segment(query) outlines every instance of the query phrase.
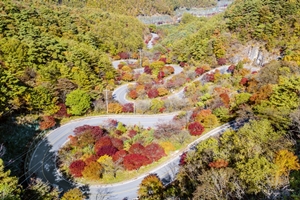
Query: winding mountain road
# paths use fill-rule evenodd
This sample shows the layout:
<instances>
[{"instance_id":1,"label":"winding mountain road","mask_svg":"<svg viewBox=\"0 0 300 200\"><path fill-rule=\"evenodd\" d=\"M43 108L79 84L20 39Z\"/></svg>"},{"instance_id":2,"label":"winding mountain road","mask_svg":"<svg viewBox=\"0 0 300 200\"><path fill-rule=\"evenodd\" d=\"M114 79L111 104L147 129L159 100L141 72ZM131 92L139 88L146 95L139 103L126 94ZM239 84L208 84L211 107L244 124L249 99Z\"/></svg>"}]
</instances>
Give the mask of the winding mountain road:
<instances>
[{"instance_id":1,"label":"winding mountain road","mask_svg":"<svg viewBox=\"0 0 300 200\"><path fill-rule=\"evenodd\" d=\"M64 179L57 169L55 163L56 157L56 153L59 149L67 140L69 135L72 135L75 128L86 124L91 125L98 125L104 122L108 119L114 119L120 121L125 124L130 125L139 124L146 127L152 127L159 122L171 120L177 113L170 113L172 114L152 115L132 115L128 116L114 115L95 117L91 117L73 121L56 129L47 135L45 139L40 142L36 148L33 154L29 165L28 176L35 174L34 175L55 186L57 186L62 190L66 191L79 185L77 185ZM128 177L128 181L116 184L91 186L85 187L90 195L89 198L94 200L95 199L122 199L126 197L132 199L137 197L137 190L140 183L147 174L146 174L135 179ZM162 180L166 183L170 182L173 179L178 168L178 163L182 152L175 152L167 162L148 173L155 173L159 175ZM196 143L218 134L222 132L233 124L226 124L219 127L200 137L200 138L189 145L186 150L192 149Z\"/></svg>"},{"instance_id":2,"label":"winding mountain road","mask_svg":"<svg viewBox=\"0 0 300 200\"><path fill-rule=\"evenodd\" d=\"M114 90L112 94L115 98L115 100L122 104L130 103L135 102L126 98L128 91L128 85L133 84L135 83L133 82L125 84L124 84ZM112 63L114 68L117 69L119 64L122 62L124 62L128 64L132 64L137 62L138 60L133 59L129 59L127 60L123 60L113 61ZM184 70L180 66L173 64L168 65L171 66L174 68L174 74L171 75L165 78L165 80L167 80L171 78L175 75L180 73ZM144 72L144 68L139 68L134 70L136 72L142 73Z\"/></svg>"},{"instance_id":3,"label":"winding mountain road","mask_svg":"<svg viewBox=\"0 0 300 200\"><path fill-rule=\"evenodd\" d=\"M56 155L58 150L68 140L68 136L72 135L75 128L86 124L89 125L99 125L103 123L108 119L115 119L127 125L131 125L138 124L145 127L153 127L159 122L172 120L177 113L167 113L169 114L143 115L111 115L83 118L72 121L52 131L38 144L33 153L29 163L27 175L28 177L33 176L39 177L44 181L56 186L61 190L66 191L72 188L80 186L80 185L68 181L60 174L56 167ZM94 200L99 199L112 200L125 199L123 198L133 199L137 197L137 189L143 178L149 174L145 174L137 178L128 177L128 180L120 183L107 185L99 185L81 186L82 190L86 190L86 192L90 194L88 198ZM168 161L149 172L158 174L164 183L169 183L175 176L176 172L178 169L178 164L182 151L180 152L176 152L172 155L170 157ZM221 126L207 133L189 145L184 151L192 150L197 143L210 137L221 133L228 128L236 126L232 122ZM119 102L123 104L131 101L126 99L127 85L123 85L115 90L114 92L117 96ZM182 68L175 66L175 74L181 72ZM223 66L217 69L226 71L228 66ZM112 65L117 66L119 61L115 61ZM202 80L200 76L198 80Z\"/></svg>"}]
</instances>

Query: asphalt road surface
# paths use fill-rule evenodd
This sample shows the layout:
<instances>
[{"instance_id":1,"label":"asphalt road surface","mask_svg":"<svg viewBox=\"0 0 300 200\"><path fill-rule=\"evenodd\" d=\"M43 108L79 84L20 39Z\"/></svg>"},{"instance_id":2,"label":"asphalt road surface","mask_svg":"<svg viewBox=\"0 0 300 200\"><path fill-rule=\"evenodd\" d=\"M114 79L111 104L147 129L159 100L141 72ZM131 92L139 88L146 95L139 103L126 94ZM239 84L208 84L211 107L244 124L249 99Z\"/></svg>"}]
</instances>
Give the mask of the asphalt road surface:
<instances>
[{"instance_id":1,"label":"asphalt road surface","mask_svg":"<svg viewBox=\"0 0 300 200\"><path fill-rule=\"evenodd\" d=\"M90 194L89 198L93 200L99 199L106 200L110 199L112 200L125 199L123 198L133 199L137 197L137 190L140 183L144 177L150 173L157 173L165 184L166 184L173 180L178 169L178 163L182 152L175 152L168 161L150 172L134 179L132 177L128 177L128 181L116 184L92 186L85 186L74 183L64 179L64 178L57 169L55 163L57 150L68 140L68 136L72 135L75 128L86 124L89 125L100 125L108 119L114 119L128 125L132 125L137 124L146 127L153 127L158 123L164 121L169 121L178 113L167 113L169 114L153 115L112 115L84 118L77 120L75 120L56 129L48 134L37 146L32 156L29 164L27 176L35 176L40 178L44 181L56 186L61 190L66 191L72 188L80 186L82 190L86 190ZM186 151L193 149L197 143L212 136L220 134L228 128L234 126L234 124L225 124L207 133L189 145L185 150ZM127 85L123 85L115 90L114 93L117 97L117 100L122 104L130 102L130 101L126 99ZM183 69L177 66L173 66L176 74L181 72ZM224 74L228 66L222 66L218 68ZM183 90L176 94L180 97L183 95ZM119 61L115 61L112 65L117 66ZM251 71L259 70L259 68L251 68ZM204 76L200 76L197 80L201 80Z\"/></svg>"},{"instance_id":2,"label":"asphalt road surface","mask_svg":"<svg viewBox=\"0 0 300 200\"><path fill-rule=\"evenodd\" d=\"M173 180L178 169L178 163L182 152L175 152L168 161L150 172L134 179L128 176L128 180L120 183L107 185L89 186L81 186L64 179L57 169L55 163L56 152L67 140L68 136L73 134L73 129L84 124L93 125L97 125L101 124L108 119L115 119L125 124L130 125L139 124L146 127L153 127L159 122L171 120L177 113L172 114L167 114L151 116L142 115L120 116L115 115L107 116L86 118L74 121L60 127L51 132L44 140L39 143L32 156L29 167L28 175L34 175L53 185L58 187L61 190L66 191L72 188L80 186L86 190L89 194L89 198L93 200L100 199L112 200L117 199L123 199L126 197L129 199L133 199L137 197L137 189L143 178L150 173L154 173L158 174L165 184L166 184ZM222 133L227 128L231 125L227 124L217 128L202 136L187 147L186 151L194 148L195 144L211 136Z\"/></svg>"}]
</instances>

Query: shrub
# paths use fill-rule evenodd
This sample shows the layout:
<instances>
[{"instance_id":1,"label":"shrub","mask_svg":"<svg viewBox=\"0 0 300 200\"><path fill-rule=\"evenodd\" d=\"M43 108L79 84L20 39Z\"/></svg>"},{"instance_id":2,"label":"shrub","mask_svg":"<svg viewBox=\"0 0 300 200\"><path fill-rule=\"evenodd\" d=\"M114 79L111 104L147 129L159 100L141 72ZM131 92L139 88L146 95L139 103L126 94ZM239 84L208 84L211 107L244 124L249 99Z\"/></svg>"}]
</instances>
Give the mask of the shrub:
<instances>
[{"instance_id":1,"label":"shrub","mask_svg":"<svg viewBox=\"0 0 300 200\"><path fill-rule=\"evenodd\" d=\"M129 113L133 113L134 111L134 104L132 103L127 103L123 105L122 112Z\"/></svg>"},{"instance_id":2,"label":"shrub","mask_svg":"<svg viewBox=\"0 0 300 200\"><path fill-rule=\"evenodd\" d=\"M130 98L135 99L138 97L137 91L135 90L131 90L128 95Z\"/></svg>"},{"instance_id":3,"label":"shrub","mask_svg":"<svg viewBox=\"0 0 300 200\"><path fill-rule=\"evenodd\" d=\"M227 70L228 73L233 73L235 68L235 65L230 65Z\"/></svg>"},{"instance_id":4,"label":"shrub","mask_svg":"<svg viewBox=\"0 0 300 200\"><path fill-rule=\"evenodd\" d=\"M218 66L219 65L222 66L220 65L225 65L227 61L225 58L221 58L217 59Z\"/></svg>"},{"instance_id":5,"label":"shrub","mask_svg":"<svg viewBox=\"0 0 300 200\"><path fill-rule=\"evenodd\" d=\"M247 84L248 80L246 77L243 77L239 83L241 85L245 86Z\"/></svg>"},{"instance_id":6,"label":"shrub","mask_svg":"<svg viewBox=\"0 0 300 200\"><path fill-rule=\"evenodd\" d=\"M97 155L92 155L87 158L83 160L85 161L83 162L87 163L85 164L88 165L93 162L97 161L98 157Z\"/></svg>"},{"instance_id":7,"label":"shrub","mask_svg":"<svg viewBox=\"0 0 300 200\"><path fill-rule=\"evenodd\" d=\"M116 113L117 114L122 112L122 107L123 109L122 105L121 105L118 103L109 103L108 106L108 112L111 113Z\"/></svg>"},{"instance_id":8,"label":"shrub","mask_svg":"<svg viewBox=\"0 0 300 200\"><path fill-rule=\"evenodd\" d=\"M152 70L149 66L145 66L144 69L144 73L152 75L150 74L152 74Z\"/></svg>"},{"instance_id":9,"label":"shrub","mask_svg":"<svg viewBox=\"0 0 300 200\"><path fill-rule=\"evenodd\" d=\"M187 153L185 152L181 154L179 164L180 166L184 166L186 163Z\"/></svg>"},{"instance_id":10,"label":"shrub","mask_svg":"<svg viewBox=\"0 0 300 200\"><path fill-rule=\"evenodd\" d=\"M119 59L129 59L129 57L130 57L128 53L124 52L120 52L119 54L118 52L118 56L121 58Z\"/></svg>"},{"instance_id":11,"label":"shrub","mask_svg":"<svg viewBox=\"0 0 300 200\"><path fill-rule=\"evenodd\" d=\"M205 70L201 67L197 67L195 71L195 72L198 76L204 74L205 72Z\"/></svg>"},{"instance_id":12,"label":"shrub","mask_svg":"<svg viewBox=\"0 0 300 200\"><path fill-rule=\"evenodd\" d=\"M133 138L137 133L137 131L136 131L132 129L128 131L128 137Z\"/></svg>"},{"instance_id":13,"label":"shrub","mask_svg":"<svg viewBox=\"0 0 300 200\"><path fill-rule=\"evenodd\" d=\"M158 90L154 88L152 89L150 89L147 93L148 97L151 98L156 98L159 94Z\"/></svg>"},{"instance_id":14,"label":"shrub","mask_svg":"<svg viewBox=\"0 0 300 200\"><path fill-rule=\"evenodd\" d=\"M210 73L205 75L205 80L208 82L214 82L215 79L214 74L215 73Z\"/></svg>"},{"instance_id":15,"label":"shrub","mask_svg":"<svg viewBox=\"0 0 300 200\"><path fill-rule=\"evenodd\" d=\"M58 103L59 110L53 115L57 118L66 118L71 116L67 113L67 108L65 104L64 103L60 103L59 105Z\"/></svg>"}]
</instances>

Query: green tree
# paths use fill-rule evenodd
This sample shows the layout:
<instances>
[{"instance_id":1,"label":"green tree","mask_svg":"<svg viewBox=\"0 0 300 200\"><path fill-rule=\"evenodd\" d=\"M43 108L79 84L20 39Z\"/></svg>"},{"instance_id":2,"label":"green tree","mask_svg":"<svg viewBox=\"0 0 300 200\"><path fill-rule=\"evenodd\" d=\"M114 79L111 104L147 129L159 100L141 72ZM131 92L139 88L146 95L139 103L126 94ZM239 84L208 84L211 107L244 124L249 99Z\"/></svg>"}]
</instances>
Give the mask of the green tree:
<instances>
[{"instance_id":1,"label":"green tree","mask_svg":"<svg viewBox=\"0 0 300 200\"><path fill-rule=\"evenodd\" d=\"M3 200L16 200L20 199L21 188L18 184L18 180L17 177L11 177L10 174L10 170L6 171L4 171L4 164L2 159L0 159L0 195Z\"/></svg>"},{"instance_id":2,"label":"green tree","mask_svg":"<svg viewBox=\"0 0 300 200\"><path fill-rule=\"evenodd\" d=\"M91 98L90 98L89 94L82 90L78 89L76 89L68 94L66 100L66 104L69 108L68 109L68 113L75 115L81 115L85 113L90 107L90 102Z\"/></svg>"},{"instance_id":3,"label":"green tree","mask_svg":"<svg viewBox=\"0 0 300 200\"><path fill-rule=\"evenodd\" d=\"M150 107L152 112L154 113L158 113L161 108L163 108L164 104L165 103L161 100L157 99L153 99L152 101L151 99L151 107Z\"/></svg>"},{"instance_id":4,"label":"green tree","mask_svg":"<svg viewBox=\"0 0 300 200\"><path fill-rule=\"evenodd\" d=\"M45 183L40 179L33 179L30 184L26 190L24 195L22 196L26 196L26 199L34 198L37 200L58 200L59 198L59 193L58 188L55 187L54 186L52 190L49 184Z\"/></svg>"},{"instance_id":5,"label":"green tree","mask_svg":"<svg viewBox=\"0 0 300 200\"><path fill-rule=\"evenodd\" d=\"M0 116L7 113L12 112L12 110L20 109L19 108L23 105L22 100L26 90L26 86L22 86L19 79L18 79L12 75L9 71L5 70L0 65Z\"/></svg>"},{"instance_id":6,"label":"green tree","mask_svg":"<svg viewBox=\"0 0 300 200\"><path fill-rule=\"evenodd\" d=\"M279 80L279 82L278 86L275 86L272 95L270 96L270 100L271 104L276 106L277 107L284 107L289 109L293 109L297 108L300 104L299 96L300 88L300 77L294 77L290 78L283 78Z\"/></svg>"},{"instance_id":7,"label":"green tree","mask_svg":"<svg viewBox=\"0 0 300 200\"><path fill-rule=\"evenodd\" d=\"M273 173L275 168L275 165L267 160L265 157L257 156L246 161L240 162L236 164L236 168L238 172L239 176L240 179L246 183L247 192L251 194L256 194L260 192L267 192L267 188L271 186L273 177L272 176Z\"/></svg>"},{"instance_id":8,"label":"green tree","mask_svg":"<svg viewBox=\"0 0 300 200\"><path fill-rule=\"evenodd\" d=\"M30 110L34 110L43 111L45 114L50 115L51 115L57 112L59 108L57 105L57 102L58 98L54 96L54 94L47 88L43 86L40 86L33 88L30 92L27 97L28 105L29 103L29 108Z\"/></svg>"}]
</instances>

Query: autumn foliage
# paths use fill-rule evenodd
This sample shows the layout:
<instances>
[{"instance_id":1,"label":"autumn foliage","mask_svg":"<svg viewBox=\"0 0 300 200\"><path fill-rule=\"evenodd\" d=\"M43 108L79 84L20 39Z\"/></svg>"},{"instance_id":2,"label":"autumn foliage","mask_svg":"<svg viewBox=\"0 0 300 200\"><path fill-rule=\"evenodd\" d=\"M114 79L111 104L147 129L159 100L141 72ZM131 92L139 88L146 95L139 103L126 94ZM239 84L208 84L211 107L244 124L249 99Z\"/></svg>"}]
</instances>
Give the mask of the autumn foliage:
<instances>
[{"instance_id":1,"label":"autumn foliage","mask_svg":"<svg viewBox=\"0 0 300 200\"><path fill-rule=\"evenodd\" d=\"M123 105L122 111L126 113L132 113L134 110L134 104L132 103L127 103Z\"/></svg>"},{"instance_id":2,"label":"autumn foliage","mask_svg":"<svg viewBox=\"0 0 300 200\"><path fill-rule=\"evenodd\" d=\"M98 126L82 125L84 126L76 127L74 130L75 135L78 136L79 136L83 133L90 133L93 137L95 141L99 140L100 138L104 136L105 132L105 131Z\"/></svg>"},{"instance_id":3,"label":"autumn foliage","mask_svg":"<svg viewBox=\"0 0 300 200\"><path fill-rule=\"evenodd\" d=\"M149 98L156 98L159 94L158 90L154 88L152 89L150 89L147 94Z\"/></svg>"},{"instance_id":4,"label":"autumn foliage","mask_svg":"<svg viewBox=\"0 0 300 200\"><path fill-rule=\"evenodd\" d=\"M124 157L129 153L125 150L121 150L117 152L112 156L112 158L114 162L123 163L124 159Z\"/></svg>"},{"instance_id":5,"label":"autumn foliage","mask_svg":"<svg viewBox=\"0 0 300 200\"><path fill-rule=\"evenodd\" d=\"M54 127L56 125L56 121L55 121L54 117L50 116L44 116L42 121L39 123L40 127L40 130L44 130Z\"/></svg>"},{"instance_id":6,"label":"autumn foliage","mask_svg":"<svg viewBox=\"0 0 300 200\"><path fill-rule=\"evenodd\" d=\"M209 167L214 168L224 168L228 166L228 161L221 159L217 160L213 162L210 162L209 165Z\"/></svg>"},{"instance_id":7,"label":"autumn foliage","mask_svg":"<svg viewBox=\"0 0 300 200\"><path fill-rule=\"evenodd\" d=\"M152 143L148 145L144 148L144 150L143 154L148 157L148 159L152 162L156 161L163 157L164 156L166 156L164 149L158 144L154 143Z\"/></svg>"},{"instance_id":8,"label":"autumn foliage","mask_svg":"<svg viewBox=\"0 0 300 200\"><path fill-rule=\"evenodd\" d=\"M204 129L204 127L198 122L193 122L188 125L188 129L190 133L190 134L195 136L197 135L201 135L203 133Z\"/></svg>"},{"instance_id":9,"label":"autumn foliage","mask_svg":"<svg viewBox=\"0 0 300 200\"><path fill-rule=\"evenodd\" d=\"M200 67L199 67L197 68L196 68L195 72L197 75L201 75L205 73L205 72L204 68Z\"/></svg>"},{"instance_id":10,"label":"autumn foliage","mask_svg":"<svg viewBox=\"0 0 300 200\"><path fill-rule=\"evenodd\" d=\"M94 161L95 162L88 163L90 164L86 166L82 172L83 177L90 180L98 180L100 179L103 172L103 168L99 163Z\"/></svg>"},{"instance_id":11,"label":"autumn foliage","mask_svg":"<svg viewBox=\"0 0 300 200\"><path fill-rule=\"evenodd\" d=\"M145 148L142 144L138 143L136 143L132 145L131 146L129 149L129 153L134 154L143 154L145 149Z\"/></svg>"},{"instance_id":12,"label":"autumn foliage","mask_svg":"<svg viewBox=\"0 0 300 200\"><path fill-rule=\"evenodd\" d=\"M82 172L84 169L86 165L84 161L82 160L76 160L72 162L69 167L70 174L75 177L80 177L82 176Z\"/></svg>"},{"instance_id":13,"label":"autumn foliage","mask_svg":"<svg viewBox=\"0 0 300 200\"><path fill-rule=\"evenodd\" d=\"M186 162L187 154L186 152L185 152L181 154L179 164L180 166L184 166L185 165L187 161Z\"/></svg>"},{"instance_id":14,"label":"autumn foliage","mask_svg":"<svg viewBox=\"0 0 300 200\"><path fill-rule=\"evenodd\" d=\"M126 170L134 170L138 169L142 166L144 166L150 164L150 163L149 159L145 156L140 154L129 154L124 157L124 166Z\"/></svg>"},{"instance_id":15,"label":"autumn foliage","mask_svg":"<svg viewBox=\"0 0 300 200\"><path fill-rule=\"evenodd\" d=\"M97 156L100 157L104 155L112 156L119 150L115 147L113 146L104 146L100 147L97 151Z\"/></svg>"},{"instance_id":16,"label":"autumn foliage","mask_svg":"<svg viewBox=\"0 0 300 200\"><path fill-rule=\"evenodd\" d=\"M139 96L138 95L136 90L131 90L128 94L129 97L133 99L135 99Z\"/></svg>"},{"instance_id":17,"label":"autumn foliage","mask_svg":"<svg viewBox=\"0 0 300 200\"><path fill-rule=\"evenodd\" d=\"M112 142L110 137L108 136L107 136L100 138L95 144L94 148L95 152L99 151L97 150L104 146L112 146Z\"/></svg>"}]
</instances>

